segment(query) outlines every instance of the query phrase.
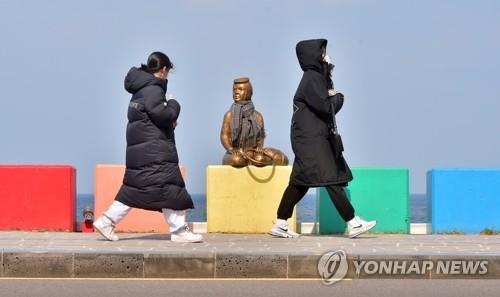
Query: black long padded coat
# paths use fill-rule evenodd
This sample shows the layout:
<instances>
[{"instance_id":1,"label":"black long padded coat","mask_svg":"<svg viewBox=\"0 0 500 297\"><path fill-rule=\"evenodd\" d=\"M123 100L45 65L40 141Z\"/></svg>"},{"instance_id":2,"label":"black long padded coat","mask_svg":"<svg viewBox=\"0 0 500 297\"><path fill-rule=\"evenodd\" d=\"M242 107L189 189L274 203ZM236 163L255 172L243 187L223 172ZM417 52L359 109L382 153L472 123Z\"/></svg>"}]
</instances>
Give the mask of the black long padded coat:
<instances>
[{"instance_id":1,"label":"black long padded coat","mask_svg":"<svg viewBox=\"0 0 500 297\"><path fill-rule=\"evenodd\" d=\"M343 106L343 96L339 94L334 96L328 96L328 82L322 71L322 64L321 60L322 48L327 46L327 40L323 39L301 41L296 45L296 53L301 67L304 73L294 97L294 110L291 127L291 139L292 147L295 157L290 182L294 185L314 187L332 185L346 186L348 182L352 180L352 174L343 156L336 157L328 142L328 125L332 120L332 113L331 102L334 106L336 114Z\"/></svg>"},{"instance_id":2,"label":"black long padded coat","mask_svg":"<svg viewBox=\"0 0 500 297\"><path fill-rule=\"evenodd\" d=\"M185 188L185 184L181 175L176 147L173 123L177 120L180 112L180 104L175 100L171 99L167 102L165 95L167 88L167 80L162 80L143 70L132 67L125 78L125 88L132 96L128 109L128 122L126 134L127 139L126 160L126 170L122 186L115 199L131 207L149 210L159 211L163 208L178 210L194 208L192 200Z\"/></svg>"}]
</instances>

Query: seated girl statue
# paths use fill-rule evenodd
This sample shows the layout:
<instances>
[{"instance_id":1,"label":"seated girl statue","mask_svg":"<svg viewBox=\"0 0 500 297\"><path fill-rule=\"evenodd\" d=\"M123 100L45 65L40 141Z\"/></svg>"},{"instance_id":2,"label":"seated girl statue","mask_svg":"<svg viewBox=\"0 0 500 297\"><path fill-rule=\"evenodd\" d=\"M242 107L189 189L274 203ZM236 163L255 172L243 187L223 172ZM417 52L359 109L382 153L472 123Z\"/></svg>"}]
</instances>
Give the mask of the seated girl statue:
<instances>
[{"instance_id":1,"label":"seated girl statue","mask_svg":"<svg viewBox=\"0 0 500 297\"><path fill-rule=\"evenodd\" d=\"M221 140L222 144L226 150L223 160L223 165L230 165L236 167L242 167L250 165L258 166L275 165L288 165L288 157L278 149L270 148L264 148L265 133L263 116L255 109L251 99L253 91L249 78L243 77L234 80L233 89L233 96L234 102L229 111L225 113L221 131Z\"/></svg>"}]
</instances>

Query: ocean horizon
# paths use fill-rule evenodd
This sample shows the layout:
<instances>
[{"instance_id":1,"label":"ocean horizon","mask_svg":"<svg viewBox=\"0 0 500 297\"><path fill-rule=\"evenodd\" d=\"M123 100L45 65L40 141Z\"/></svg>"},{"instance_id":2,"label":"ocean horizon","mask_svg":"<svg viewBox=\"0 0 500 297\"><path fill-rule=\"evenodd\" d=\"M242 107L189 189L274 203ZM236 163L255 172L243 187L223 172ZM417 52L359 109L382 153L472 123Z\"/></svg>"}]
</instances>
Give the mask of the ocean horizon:
<instances>
[{"instance_id":1,"label":"ocean horizon","mask_svg":"<svg viewBox=\"0 0 500 297\"><path fill-rule=\"evenodd\" d=\"M426 194L410 194L410 223L427 223L431 221L430 210L430 204ZM316 194L308 194L297 204L297 222L316 222ZM191 209L187 211L187 221L192 222L206 222L206 194L203 193L199 194L191 194L196 209ZM77 197L76 220L78 224L83 220L83 209L88 206L94 209L94 194L78 194Z\"/></svg>"}]
</instances>

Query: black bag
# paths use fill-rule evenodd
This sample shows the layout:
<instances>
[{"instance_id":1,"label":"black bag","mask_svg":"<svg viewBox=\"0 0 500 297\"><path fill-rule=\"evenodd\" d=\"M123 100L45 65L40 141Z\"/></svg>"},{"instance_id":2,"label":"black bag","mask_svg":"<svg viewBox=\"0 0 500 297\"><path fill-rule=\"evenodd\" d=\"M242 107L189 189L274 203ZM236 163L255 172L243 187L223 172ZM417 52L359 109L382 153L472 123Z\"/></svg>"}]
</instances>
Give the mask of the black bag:
<instances>
[{"instance_id":1,"label":"black bag","mask_svg":"<svg viewBox=\"0 0 500 297\"><path fill-rule=\"evenodd\" d=\"M331 104L332 116L332 122L328 125L329 127L329 132L328 139L333 152L334 152L337 158L341 156L344 149L342 140L337 128L335 116L335 111L334 106L335 105Z\"/></svg>"}]
</instances>

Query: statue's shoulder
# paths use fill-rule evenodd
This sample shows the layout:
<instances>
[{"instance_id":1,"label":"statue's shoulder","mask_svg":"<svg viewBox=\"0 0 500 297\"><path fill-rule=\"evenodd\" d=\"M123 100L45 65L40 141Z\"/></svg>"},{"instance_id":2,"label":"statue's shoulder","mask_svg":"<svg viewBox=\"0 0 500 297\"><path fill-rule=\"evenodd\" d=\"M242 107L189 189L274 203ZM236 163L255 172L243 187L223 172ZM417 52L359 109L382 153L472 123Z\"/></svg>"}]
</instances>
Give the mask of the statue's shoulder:
<instances>
[{"instance_id":1,"label":"statue's shoulder","mask_svg":"<svg viewBox=\"0 0 500 297\"><path fill-rule=\"evenodd\" d=\"M262 126L264 122L264 120L263 115L259 112L255 110L254 113L254 114L257 119L257 121L259 121Z\"/></svg>"},{"instance_id":2,"label":"statue's shoulder","mask_svg":"<svg viewBox=\"0 0 500 297\"><path fill-rule=\"evenodd\" d=\"M225 112L224 117L224 119L230 119L231 115L231 113L232 112L229 111Z\"/></svg>"}]
</instances>

